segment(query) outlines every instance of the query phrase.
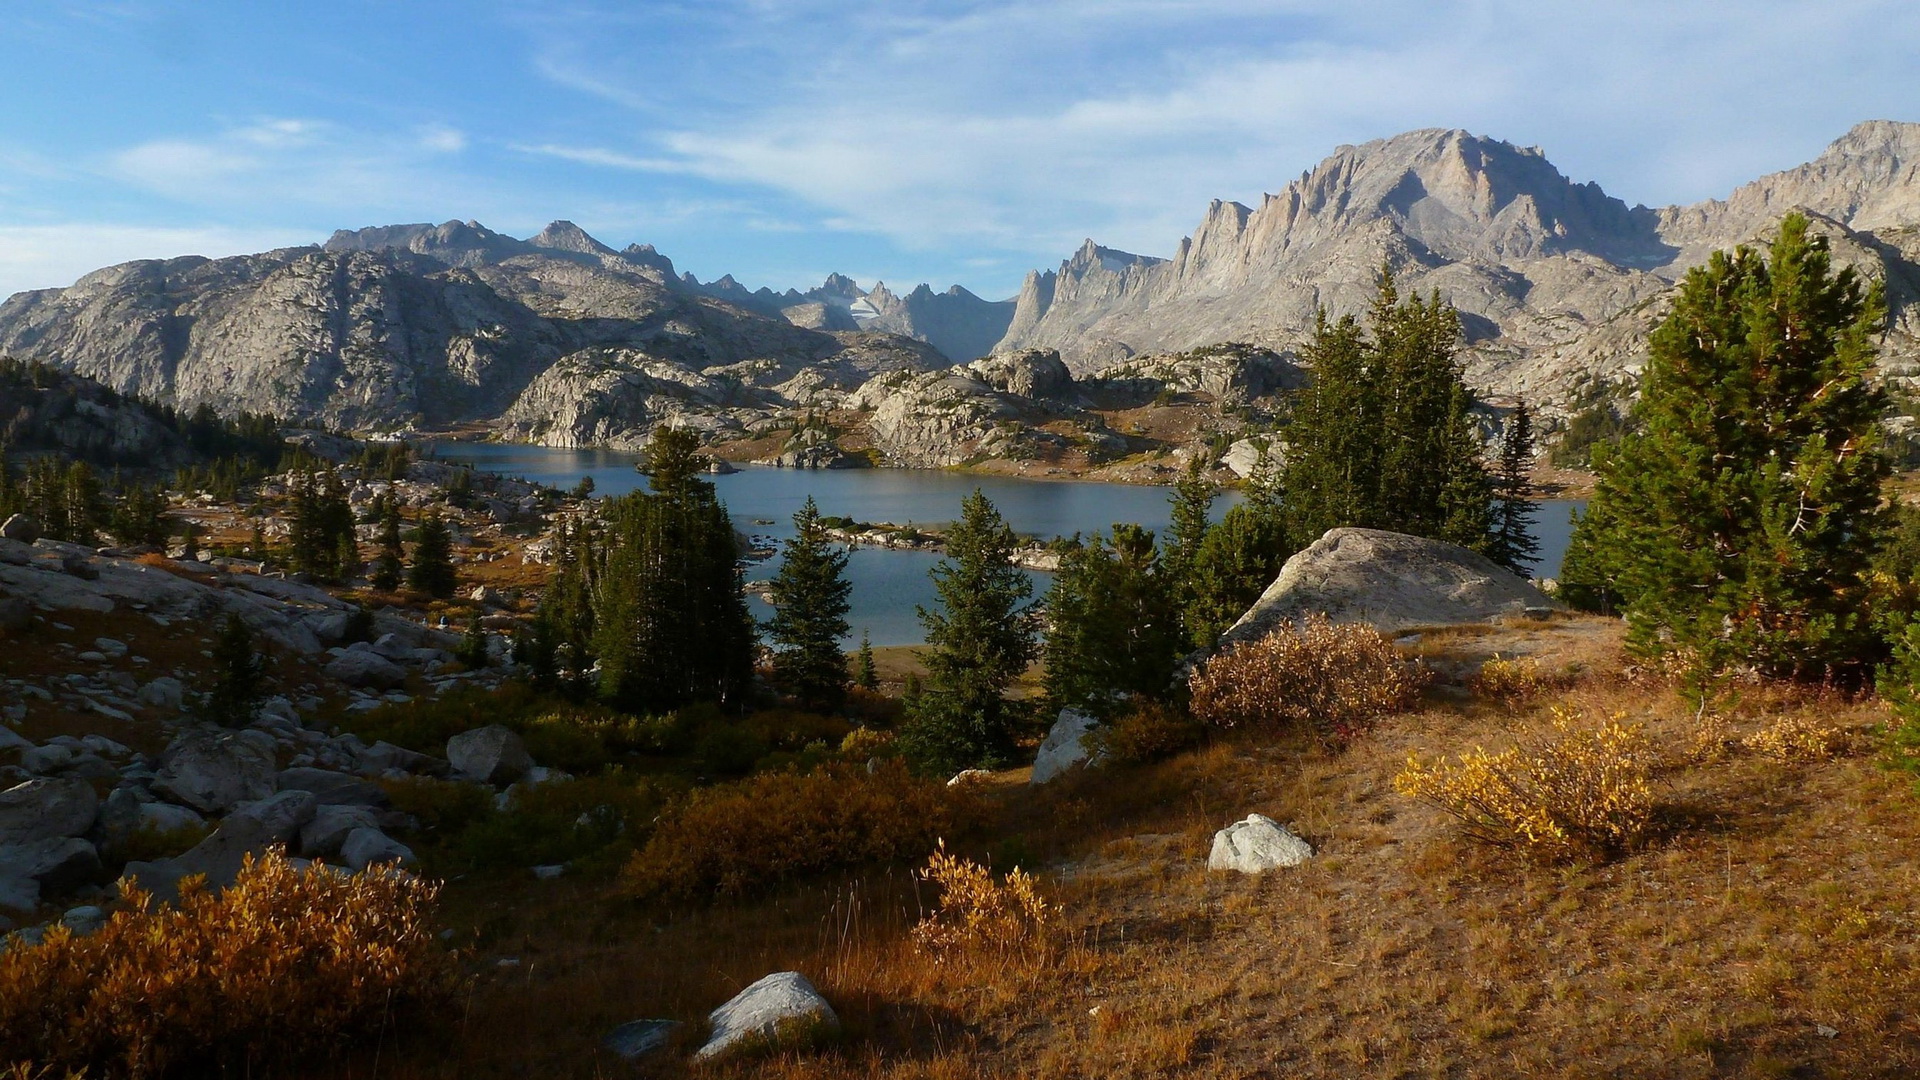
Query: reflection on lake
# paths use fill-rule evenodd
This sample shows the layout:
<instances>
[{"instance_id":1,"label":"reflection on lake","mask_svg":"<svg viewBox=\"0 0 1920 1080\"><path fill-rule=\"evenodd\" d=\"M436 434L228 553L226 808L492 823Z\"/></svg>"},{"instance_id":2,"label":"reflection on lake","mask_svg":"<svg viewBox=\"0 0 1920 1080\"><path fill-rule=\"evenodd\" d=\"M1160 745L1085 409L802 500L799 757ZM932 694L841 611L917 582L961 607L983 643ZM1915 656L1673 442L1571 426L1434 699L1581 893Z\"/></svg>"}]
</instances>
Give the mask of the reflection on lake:
<instances>
[{"instance_id":1,"label":"reflection on lake","mask_svg":"<svg viewBox=\"0 0 1920 1080\"><path fill-rule=\"evenodd\" d=\"M956 520L962 498L980 488L1017 532L1043 538L1108 530L1116 522L1135 523L1160 533L1170 523L1169 487L1084 482L1041 481L930 470L892 469L798 470L748 466L733 474L710 477L740 531L780 539L792 535L791 517L811 494L823 514L864 521L931 526ZM927 571L940 560L935 553L860 548L851 557L853 643L865 629L875 645L917 644L923 639L915 607L935 602ZM440 458L568 489L590 476L599 495L618 495L644 486L644 478L635 471L636 454L487 443L437 443L432 449ZM1540 573L1556 573L1570 533L1569 508L1584 503L1542 502L1535 531L1542 543ZM753 566L748 577L757 580L772 576L775 560ZM1215 502L1215 518L1240 497L1230 492ZM756 596L749 598L756 617L766 618L771 610ZM1035 572L1036 595L1048 588L1050 575Z\"/></svg>"}]
</instances>

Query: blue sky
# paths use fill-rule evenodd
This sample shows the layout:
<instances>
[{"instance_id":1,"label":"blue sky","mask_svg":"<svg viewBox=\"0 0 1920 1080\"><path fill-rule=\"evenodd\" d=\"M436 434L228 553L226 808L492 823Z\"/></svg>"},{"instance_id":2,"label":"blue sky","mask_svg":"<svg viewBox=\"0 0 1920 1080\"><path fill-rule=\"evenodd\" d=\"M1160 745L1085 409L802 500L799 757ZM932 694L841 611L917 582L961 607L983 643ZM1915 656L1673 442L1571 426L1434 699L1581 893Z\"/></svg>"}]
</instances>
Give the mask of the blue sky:
<instances>
[{"instance_id":1,"label":"blue sky","mask_svg":"<svg viewBox=\"0 0 1920 1080\"><path fill-rule=\"evenodd\" d=\"M1909 2L1616 3L1266 0L1026 0L1020 3L721 0L628 3L376 0L161 3L0 0L0 292L56 285L112 261L188 253L219 255L322 240L335 227L463 218L523 237L553 218L570 218L613 246L648 241L705 280L730 272L748 284L805 287L837 269L866 284L960 283L992 298L1012 294L1027 268L1054 265L1085 238L1149 254L1168 254L1215 196L1254 203L1342 144L1427 126L1459 127L1543 149L1566 174L1650 206L1726 194L1737 182L1806 160L1862 118L1920 120L1920 6Z\"/></svg>"}]
</instances>

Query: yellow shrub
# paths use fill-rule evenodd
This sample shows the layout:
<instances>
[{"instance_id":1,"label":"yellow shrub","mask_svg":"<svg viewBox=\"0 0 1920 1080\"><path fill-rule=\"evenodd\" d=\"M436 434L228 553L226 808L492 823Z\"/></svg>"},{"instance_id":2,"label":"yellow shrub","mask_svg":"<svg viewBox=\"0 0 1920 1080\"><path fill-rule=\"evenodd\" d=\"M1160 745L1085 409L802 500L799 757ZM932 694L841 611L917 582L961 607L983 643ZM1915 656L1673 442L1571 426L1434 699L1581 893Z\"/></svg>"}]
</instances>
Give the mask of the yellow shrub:
<instances>
[{"instance_id":1,"label":"yellow shrub","mask_svg":"<svg viewBox=\"0 0 1920 1080\"><path fill-rule=\"evenodd\" d=\"M1203 722L1217 726L1306 727L1344 742L1364 730L1377 717L1409 707L1416 699L1424 679L1373 627L1356 624L1335 624L1316 614L1297 626L1287 621L1261 640L1236 645L1209 660L1191 676L1192 712Z\"/></svg>"},{"instance_id":2,"label":"yellow shrub","mask_svg":"<svg viewBox=\"0 0 1920 1080\"><path fill-rule=\"evenodd\" d=\"M973 817L976 797L969 791L914 777L899 760L883 761L871 772L859 765L829 765L807 773L771 773L696 791L664 814L646 845L630 860L625 873L626 886L638 895L685 897L737 894L800 874L871 861L922 855Z\"/></svg>"},{"instance_id":3,"label":"yellow shrub","mask_svg":"<svg viewBox=\"0 0 1920 1080\"><path fill-rule=\"evenodd\" d=\"M439 1003L451 988L450 965L428 926L438 887L399 872L345 875L319 867L298 871L277 851L247 863L233 886L216 896L189 885L177 907L153 908L147 896L129 887L126 906L92 934L81 938L56 927L38 944L0 953L0 1060L137 1077L238 1072L326 1052L391 1020L391 1012Z\"/></svg>"},{"instance_id":4,"label":"yellow shrub","mask_svg":"<svg viewBox=\"0 0 1920 1080\"><path fill-rule=\"evenodd\" d=\"M895 735L891 732L863 726L852 729L841 741L838 753L849 760L863 762L874 757L886 755L895 752Z\"/></svg>"},{"instance_id":5,"label":"yellow shrub","mask_svg":"<svg viewBox=\"0 0 1920 1080\"><path fill-rule=\"evenodd\" d=\"M940 887L941 897L938 909L915 926L912 937L918 946L940 958L960 953L992 952L1003 957L1044 948L1057 917L1053 908L1039 895L1034 879L1016 867L1003 882L996 881L991 872L981 865L947 853L942 843L919 877Z\"/></svg>"},{"instance_id":6,"label":"yellow shrub","mask_svg":"<svg viewBox=\"0 0 1920 1080\"><path fill-rule=\"evenodd\" d=\"M1394 783L1399 794L1429 802L1461 820L1470 836L1493 845L1522 848L1546 859L1602 856L1635 847L1651 828L1654 802L1651 779L1651 756L1642 729L1612 719L1597 727L1583 727L1571 711L1555 708L1548 736L1532 744L1492 754L1477 748L1451 766L1443 761L1426 767L1413 755Z\"/></svg>"},{"instance_id":7,"label":"yellow shrub","mask_svg":"<svg viewBox=\"0 0 1920 1080\"><path fill-rule=\"evenodd\" d=\"M1847 734L1838 728L1822 725L1801 717L1785 717L1741 740L1741 746L1750 751L1776 760L1786 762L1823 760L1834 756L1846 748Z\"/></svg>"},{"instance_id":8,"label":"yellow shrub","mask_svg":"<svg viewBox=\"0 0 1920 1080\"><path fill-rule=\"evenodd\" d=\"M1548 681L1536 662L1529 658L1508 660L1495 658L1485 662L1470 681L1470 687L1477 696L1517 702L1532 698L1548 687Z\"/></svg>"}]
</instances>

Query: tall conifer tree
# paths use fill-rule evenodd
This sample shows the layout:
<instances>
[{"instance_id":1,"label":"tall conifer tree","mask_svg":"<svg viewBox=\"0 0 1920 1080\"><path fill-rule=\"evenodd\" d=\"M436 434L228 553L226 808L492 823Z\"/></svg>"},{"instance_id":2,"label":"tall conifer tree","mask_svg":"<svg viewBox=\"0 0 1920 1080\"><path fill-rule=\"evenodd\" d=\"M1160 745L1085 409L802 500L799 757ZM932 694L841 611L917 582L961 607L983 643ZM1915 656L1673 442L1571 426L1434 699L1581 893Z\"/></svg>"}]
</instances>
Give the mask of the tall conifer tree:
<instances>
[{"instance_id":1,"label":"tall conifer tree","mask_svg":"<svg viewBox=\"0 0 1920 1080\"><path fill-rule=\"evenodd\" d=\"M772 659L774 681L804 706L818 710L832 710L844 704L849 682L846 658L839 643L851 628L847 620L852 586L845 573L850 552L832 542L811 495L793 518L795 535L785 542L781 566L768 587L775 613L766 625L768 635L778 647Z\"/></svg>"},{"instance_id":2,"label":"tall conifer tree","mask_svg":"<svg viewBox=\"0 0 1920 1080\"><path fill-rule=\"evenodd\" d=\"M1880 485L1888 470L1877 423L1885 398L1868 380L1886 313L1879 287L1866 288L1850 268L1834 269L1825 239L1809 236L1807 218L1796 213L1785 218L1766 256L1744 246L1688 273L1671 313L1654 332L1637 415L1645 427L1597 461L1599 477L1591 509L1576 531L1575 546L1594 581L1575 580L1575 586L1615 592L1625 600L1631 648L1644 655L1677 653L1701 672L1744 666L1775 676L1827 678L1857 676L1875 654L1862 579L1881 536Z\"/></svg>"},{"instance_id":3,"label":"tall conifer tree","mask_svg":"<svg viewBox=\"0 0 1920 1080\"><path fill-rule=\"evenodd\" d=\"M963 501L961 519L946 537L946 556L932 572L940 607L919 609L929 648L927 686L912 700L902 735L902 746L921 769L948 774L968 767L1001 765L1009 760L1019 719L1019 708L1005 698L1006 690L1034 658L1038 619L1031 603L1032 580L1012 562L1017 538L988 499L978 489Z\"/></svg>"},{"instance_id":4,"label":"tall conifer tree","mask_svg":"<svg viewBox=\"0 0 1920 1080\"><path fill-rule=\"evenodd\" d=\"M1499 461L1493 484L1495 499L1493 536L1486 554L1496 562L1524 577L1538 559L1539 543L1531 531L1538 507L1532 496L1531 472L1534 462L1534 439L1531 412L1524 401L1519 401L1510 414L1502 434Z\"/></svg>"}]
</instances>

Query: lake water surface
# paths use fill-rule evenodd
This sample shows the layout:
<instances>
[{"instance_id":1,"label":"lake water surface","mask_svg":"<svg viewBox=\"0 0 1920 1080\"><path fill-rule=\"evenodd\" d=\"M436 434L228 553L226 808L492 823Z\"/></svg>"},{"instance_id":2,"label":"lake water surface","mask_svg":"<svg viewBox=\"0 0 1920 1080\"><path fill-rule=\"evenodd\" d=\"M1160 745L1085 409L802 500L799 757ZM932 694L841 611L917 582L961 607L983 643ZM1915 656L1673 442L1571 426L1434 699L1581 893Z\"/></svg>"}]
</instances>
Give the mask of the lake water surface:
<instances>
[{"instance_id":1,"label":"lake water surface","mask_svg":"<svg viewBox=\"0 0 1920 1080\"><path fill-rule=\"evenodd\" d=\"M740 531L782 540L792 534L791 517L811 494L823 514L862 521L931 526L956 520L961 500L978 487L1016 531L1044 538L1108 531L1114 523L1134 523L1161 533L1170 522L1170 487L1065 481L1041 481L913 469L798 470L745 465L738 473L710 477ZM875 646L917 644L923 640L915 606L935 603L928 572L941 558L935 553L860 548L850 556L852 643L866 630ZM598 495L620 495L645 486L634 454L503 444L445 442L432 446L437 457L566 489L591 476ZM1570 534L1569 510L1581 502L1543 501L1535 531L1541 543L1540 574L1556 574ZM770 560L749 570L752 581L771 577L778 560ZM1215 501L1215 518L1240 498L1229 492ZM756 596L749 598L756 617L769 617L771 610ZM1035 572L1036 596L1048 587L1050 575Z\"/></svg>"}]
</instances>

